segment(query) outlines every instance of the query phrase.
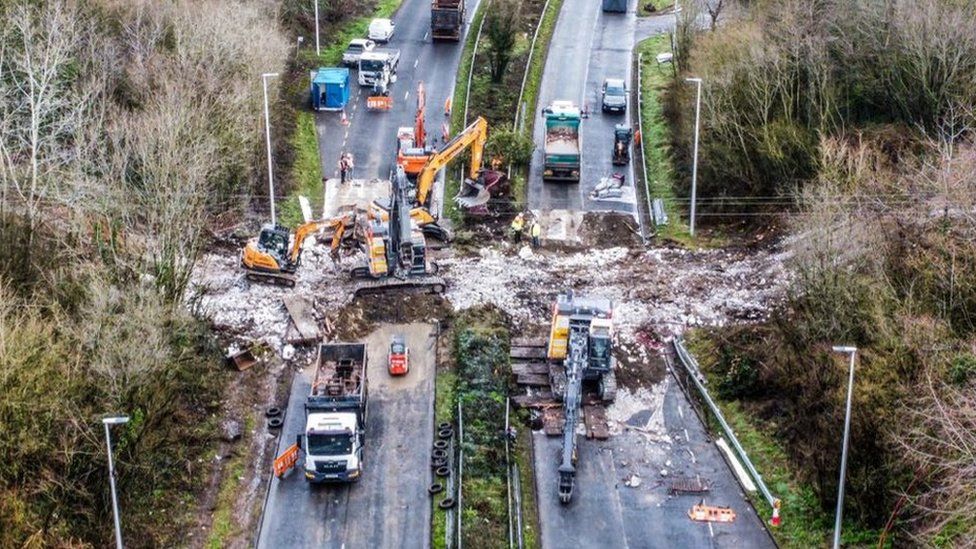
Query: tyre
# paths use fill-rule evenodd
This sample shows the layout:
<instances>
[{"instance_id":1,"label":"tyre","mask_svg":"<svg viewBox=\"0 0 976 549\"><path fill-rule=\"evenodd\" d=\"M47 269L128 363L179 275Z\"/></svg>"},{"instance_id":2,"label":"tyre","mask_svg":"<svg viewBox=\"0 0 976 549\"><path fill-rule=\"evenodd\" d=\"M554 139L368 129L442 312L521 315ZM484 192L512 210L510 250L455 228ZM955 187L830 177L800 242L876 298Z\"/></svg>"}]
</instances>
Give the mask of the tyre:
<instances>
[{"instance_id":1,"label":"tyre","mask_svg":"<svg viewBox=\"0 0 976 549\"><path fill-rule=\"evenodd\" d=\"M448 477L450 474L450 468L446 466L442 466L435 470L435 475L439 477Z\"/></svg>"},{"instance_id":2,"label":"tyre","mask_svg":"<svg viewBox=\"0 0 976 549\"><path fill-rule=\"evenodd\" d=\"M447 464L447 460L443 458L434 458L431 462L431 468L436 469L437 469L446 465Z\"/></svg>"},{"instance_id":3,"label":"tyre","mask_svg":"<svg viewBox=\"0 0 976 549\"><path fill-rule=\"evenodd\" d=\"M442 492L444 489L444 485L438 482L434 482L429 485L428 490L428 494L433 495Z\"/></svg>"},{"instance_id":4,"label":"tyre","mask_svg":"<svg viewBox=\"0 0 976 549\"><path fill-rule=\"evenodd\" d=\"M443 439L449 439L453 437L453 429L443 429L438 432L438 438Z\"/></svg>"},{"instance_id":5,"label":"tyre","mask_svg":"<svg viewBox=\"0 0 976 549\"><path fill-rule=\"evenodd\" d=\"M455 506L456 501L452 498L448 497L440 501L438 505L441 509L449 509Z\"/></svg>"},{"instance_id":6,"label":"tyre","mask_svg":"<svg viewBox=\"0 0 976 549\"><path fill-rule=\"evenodd\" d=\"M268 429L278 429L283 425L283 420L279 417L273 417L268 420L267 425Z\"/></svg>"},{"instance_id":7,"label":"tyre","mask_svg":"<svg viewBox=\"0 0 976 549\"><path fill-rule=\"evenodd\" d=\"M440 449L435 449L432 453L432 458L435 459L446 459L448 456L446 450Z\"/></svg>"},{"instance_id":8,"label":"tyre","mask_svg":"<svg viewBox=\"0 0 976 549\"><path fill-rule=\"evenodd\" d=\"M267 408L265 415L270 418L272 417L276 417L280 416L282 411L279 407L274 406Z\"/></svg>"},{"instance_id":9,"label":"tyre","mask_svg":"<svg viewBox=\"0 0 976 549\"><path fill-rule=\"evenodd\" d=\"M433 444L433 448L436 449L446 450L448 446L448 442L445 440L436 440Z\"/></svg>"},{"instance_id":10,"label":"tyre","mask_svg":"<svg viewBox=\"0 0 976 549\"><path fill-rule=\"evenodd\" d=\"M441 431L448 429L452 429L453 428L451 423L447 422L443 422L438 425L438 430Z\"/></svg>"}]
</instances>

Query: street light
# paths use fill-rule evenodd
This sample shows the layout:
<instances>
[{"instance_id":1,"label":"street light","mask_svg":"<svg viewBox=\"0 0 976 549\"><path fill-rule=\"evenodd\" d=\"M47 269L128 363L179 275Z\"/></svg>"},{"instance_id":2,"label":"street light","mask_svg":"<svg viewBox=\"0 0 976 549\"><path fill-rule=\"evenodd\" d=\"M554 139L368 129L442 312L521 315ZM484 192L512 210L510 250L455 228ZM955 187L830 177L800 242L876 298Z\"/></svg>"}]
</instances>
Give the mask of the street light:
<instances>
[{"instance_id":1,"label":"street light","mask_svg":"<svg viewBox=\"0 0 976 549\"><path fill-rule=\"evenodd\" d=\"M845 353L850 355L849 377L843 438L841 462L837 504L835 516L835 522L833 544L834 549L840 549L841 528L844 494L850 424L855 357L857 352L857 348L853 346L833 346L832 351L839 353Z\"/></svg>"},{"instance_id":2,"label":"street light","mask_svg":"<svg viewBox=\"0 0 976 549\"><path fill-rule=\"evenodd\" d=\"M304 37L302 36L298 36L297 39L296 47L296 51L299 49L304 40Z\"/></svg>"},{"instance_id":3,"label":"street light","mask_svg":"<svg viewBox=\"0 0 976 549\"><path fill-rule=\"evenodd\" d=\"M700 113L700 106L702 79L697 77L686 78L686 82L692 82L697 85L695 119L694 149L693 158L693 167L691 197L690 224L690 234L693 238L695 234L696 200L697 170L699 141Z\"/></svg>"},{"instance_id":4,"label":"street light","mask_svg":"<svg viewBox=\"0 0 976 549\"><path fill-rule=\"evenodd\" d=\"M121 533L120 521L117 496L116 494L115 477L110 435L110 425L126 424L129 420L129 416L118 416L116 417L106 417L102 419L105 431L108 457L109 475L111 493L113 508L114 525L117 549L123 549Z\"/></svg>"},{"instance_id":5,"label":"street light","mask_svg":"<svg viewBox=\"0 0 976 549\"><path fill-rule=\"evenodd\" d=\"M320 48L319 25L319 19L318 0L313 0L314 7L315 23L315 33L316 51L316 55L320 57Z\"/></svg>"},{"instance_id":6,"label":"street light","mask_svg":"<svg viewBox=\"0 0 976 549\"><path fill-rule=\"evenodd\" d=\"M273 175L271 149L270 134L270 124L268 100L267 79L271 77L278 76L278 73L265 73L261 75L262 79L264 95L264 111L266 127L266 142L267 154L268 176L271 211L271 222L272 226L276 225L274 197Z\"/></svg>"}]
</instances>

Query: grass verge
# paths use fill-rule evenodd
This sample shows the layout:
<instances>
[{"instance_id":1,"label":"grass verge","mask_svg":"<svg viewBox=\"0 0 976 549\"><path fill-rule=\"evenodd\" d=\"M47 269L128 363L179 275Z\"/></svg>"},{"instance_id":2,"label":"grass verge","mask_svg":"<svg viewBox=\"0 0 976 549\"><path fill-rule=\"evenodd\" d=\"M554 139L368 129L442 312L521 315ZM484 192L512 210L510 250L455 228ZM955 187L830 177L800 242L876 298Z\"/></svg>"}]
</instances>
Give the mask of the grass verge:
<instances>
[{"instance_id":1,"label":"grass verge","mask_svg":"<svg viewBox=\"0 0 976 549\"><path fill-rule=\"evenodd\" d=\"M253 414L249 414L245 419L243 431L244 435L236 444L234 455L226 465L219 491L212 521L210 534L205 545L209 549L218 549L227 545L227 540L237 535L241 523L234 514L237 498L245 478L246 467L248 459L248 453L246 449L250 447L250 434L255 430L255 420Z\"/></svg>"},{"instance_id":2,"label":"grass verge","mask_svg":"<svg viewBox=\"0 0 976 549\"><path fill-rule=\"evenodd\" d=\"M444 422L454 423L456 418L456 390L457 376L454 370L439 369L435 379L435 425ZM447 547L446 535L448 512L438 506L439 498L431 498L432 511L431 546L435 549L443 549Z\"/></svg>"},{"instance_id":3,"label":"grass verge","mask_svg":"<svg viewBox=\"0 0 976 549\"><path fill-rule=\"evenodd\" d=\"M675 4L674 0L639 0L638 5L638 16L640 16L662 10L666 8L670 8ZM653 11L648 8L648 6L653 6Z\"/></svg>"},{"instance_id":4,"label":"grass verge","mask_svg":"<svg viewBox=\"0 0 976 549\"><path fill-rule=\"evenodd\" d=\"M303 222L298 196L307 196L310 200L313 211L321 211L323 199L323 191L322 172L315 126L315 118L313 113L306 111L298 111L297 116L297 126L292 140L295 153L295 158L292 170L294 186L292 191L281 205L280 216L285 225L295 227Z\"/></svg>"},{"instance_id":5,"label":"grass verge","mask_svg":"<svg viewBox=\"0 0 976 549\"><path fill-rule=\"evenodd\" d=\"M540 533L537 527L539 523L538 508L536 497L534 474L534 466L532 452L532 435L530 430L526 428L519 431L517 442L514 448L514 458L519 467L522 502L522 528L524 547L531 549L542 547Z\"/></svg>"},{"instance_id":6,"label":"grass verge","mask_svg":"<svg viewBox=\"0 0 976 549\"><path fill-rule=\"evenodd\" d=\"M773 495L782 501L781 517L782 525L778 528L769 528L779 547L788 548L802 548L828 546L833 533L833 512L823 510L811 486L798 478L780 441L749 413L748 408L738 401L719 399L716 394L711 394L748 456L762 476ZM710 373L716 353L713 343L702 334L694 332L688 337L687 348L697 359L711 386L716 388L721 380ZM877 545L880 531L860 528L856 524L845 522L842 535L843 546ZM761 493L756 491L748 496L766 524L773 513ZM709 413L709 429L714 433L721 433L718 421Z\"/></svg>"}]
</instances>

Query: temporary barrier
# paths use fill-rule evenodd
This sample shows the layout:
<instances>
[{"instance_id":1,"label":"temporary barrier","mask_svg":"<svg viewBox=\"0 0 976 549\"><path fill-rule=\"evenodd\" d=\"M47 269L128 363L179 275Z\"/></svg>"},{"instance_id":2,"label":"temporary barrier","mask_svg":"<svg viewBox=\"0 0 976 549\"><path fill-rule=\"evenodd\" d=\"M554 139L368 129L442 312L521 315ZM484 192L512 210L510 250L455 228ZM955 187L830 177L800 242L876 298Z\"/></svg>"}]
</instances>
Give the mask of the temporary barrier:
<instances>
[{"instance_id":1,"label":"temporary barrier","mask_svg":"<svg viewBox=\"0 0 976 549\"><path fill-rule=\"evenodd\" d=\"M393 101L392 97L386 96L368 96L366 104L367 108L371 110L378 110L387 111L391 109L393 105Z\"/></svg>"},{"instance_id":2,"label":"temporary barrier","mask_svg":"<svg viewBox=\"0 0 976 549\"><path fill-rule=\"evenodd\" d=\"M734 522L736 518L736 514L731 508L723 507L708 506L703 504L696 504L688 511L688 515L692 520L706 522L718 522L729 523Z\"/></svg>"},{"instance_id":3,"label":"temporary barrier","mask_svg":"<svg viewBox=\"0 0 976 549\"><path fill-rule=\"evenodd\" d=\"M278 457L274 461L273 465L274 475L280 478L297 463L299 455L299 447L296 443L289 447Z\"/></svg>"}]
</instances>

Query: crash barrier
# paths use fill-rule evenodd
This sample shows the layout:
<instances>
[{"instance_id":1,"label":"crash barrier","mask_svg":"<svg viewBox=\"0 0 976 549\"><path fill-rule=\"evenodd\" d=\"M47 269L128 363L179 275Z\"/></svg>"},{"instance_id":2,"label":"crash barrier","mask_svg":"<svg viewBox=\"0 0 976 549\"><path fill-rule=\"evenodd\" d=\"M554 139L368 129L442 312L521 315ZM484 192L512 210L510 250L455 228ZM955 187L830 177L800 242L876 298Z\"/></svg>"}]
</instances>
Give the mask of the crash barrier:
<instances>
[{"instance_id":1,"label":"crash barrier","mask_svg":"<svg viewBox=\"0 0 976 549\"><path fill-rule=\"evenodd\" d=\"M374 110L380 110L387 111L392 109L393 103L392 97L386 96L369 96L366 103L367 109Z\"/></svg>"},{"instance_id":2,"label":"crash barrier","mask_svg":"<svg viewBox=\"0 0 976 549\"><path fill-rule=\"evenodd\" d=\"M676 336L673 341L673 346L680 361L698 389L701 395L719 422L725 434L731 442L737 453L775 514L776 522L773 526L778 526L780 519L778 512L781 506L781 501L772 495L765 482L754 466L718 407L712 399L704 385L703 378L697 362L685 347L681 336Z\"/></svg>"},{"instance_id":3,"label":"crash barrier","mask_svg":"<svg viewBox=\"0 0 976 549\"><path fill-rule=\"evenodd\" d=\"M736 518L736 514L731 508L725 507L721 507L709 506L701 504L696 504L688 511L688 515L692 520L704 522L718 522L729 523L734 522Z\"/></svg>"},{"instance_id":4,"label":"crash barrier","mask_svg":"<svg viewBox=\"0 0 976 549\"><path fill-rule=\"evenodd\" d=\"M294 444L289 447L278 457L274 460L273 467L275 476L280 478L297 463L299 455L299 448L297 444Z\"/></svg>"}]
</instances>

